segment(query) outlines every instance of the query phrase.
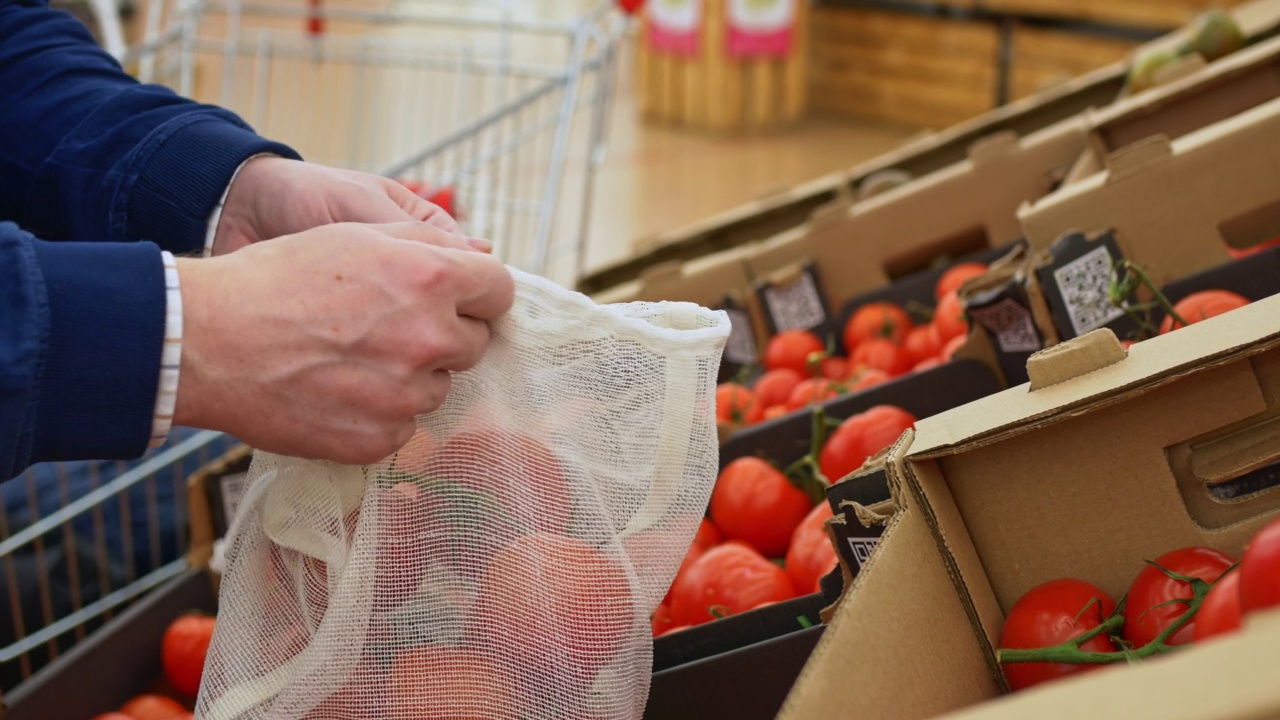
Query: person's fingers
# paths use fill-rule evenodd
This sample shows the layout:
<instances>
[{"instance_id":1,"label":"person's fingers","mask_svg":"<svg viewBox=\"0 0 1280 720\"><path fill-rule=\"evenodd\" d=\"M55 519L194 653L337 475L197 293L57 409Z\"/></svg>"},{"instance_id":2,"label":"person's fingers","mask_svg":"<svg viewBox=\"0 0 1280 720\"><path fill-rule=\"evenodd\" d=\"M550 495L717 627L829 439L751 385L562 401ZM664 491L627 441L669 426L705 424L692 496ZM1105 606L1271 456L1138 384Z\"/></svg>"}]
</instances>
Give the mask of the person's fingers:
<instances>
[{"instance_id":1,"label":"person's fingers","mask_svg":"<svg viewBox=\"0 0 1280 720\"><path fill-rule=\"evenodd\" d=\"M459 267L454 276L456 280L456 307L458 315L485 321L497 319L509 310L514 300L514 280L510 272L503 263L490 255L473 252L461 252L444 250Z\"/></svg>"},{"instance_id":2,"label":"person's fingers","mask_svg":"<svg viewBox=\"0 0 1280 720\"><path fill-rule=\"evenodd\" d=\"M452 372L464 372L475 366L483 356L490 340L488 325L484 322L469 318L455 317L439 334L423 343L423 348L429 350L431 359L429 367L433 370ZM428 394L415 398L420 406L433 400L438 402L443 400L443 394L437 398ZM436 390L436 385L429 381L420 382L420 392L428 393ZM418 356L423 359L429 356L425 354Z\"/></svg>"},{"instance_id":3,"label":"person's fingers","mask_svg":"<svg viewBox=\"0 0 1280 720\"><path fill-rule=\"evenodd\" d=\"M426 372L414 384L413 391L419 414L423 414L431 412L438 408L444 401L451 387L451 373L446 369L437 368Z\"/></svg>"},{"instance_id":4,"label":"person's fingers","mask_svg":"<svg viewBox=\"0 0 1280 720\"><path fill-rule=\"evenodd\" d=\"M427 223L410 221L385 223L372 226L377 230L387 235L401 239L433 245L438 247L481 252L486 253L491 249L491 244L486 241L449 233Z\"/></svg>"},{"instance_id":5,"label":"person's fingers","mask_svg":"<svg viewBox=\"0 0 1280 720\"><path fill-rule=\"evenodd\" d=\"M457 221L440 207L418 195L403 185L391 179L384 179L384 186L389 198L409 216L415 220L426 223L450 233L461 234L461 229Z\"/></svg>"}]
</instances>

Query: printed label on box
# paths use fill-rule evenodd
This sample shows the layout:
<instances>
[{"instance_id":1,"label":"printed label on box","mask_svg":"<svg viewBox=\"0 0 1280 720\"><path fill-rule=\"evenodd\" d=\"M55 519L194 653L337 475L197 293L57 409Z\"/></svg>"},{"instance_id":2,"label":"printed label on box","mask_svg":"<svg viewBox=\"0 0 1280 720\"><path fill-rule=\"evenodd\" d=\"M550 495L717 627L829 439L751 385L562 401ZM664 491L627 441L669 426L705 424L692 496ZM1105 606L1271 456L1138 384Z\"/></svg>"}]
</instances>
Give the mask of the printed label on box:
<instances>
[{"instance_id":1,"label":"printed label on box","mask_svg":"<svg viewBox=\"0 0 1280 720\"><path fill-rule=\"evenodd\" d=\"M967 311L970 316L995 336L1001 352L1035 352L1042 349L1042 341L1037 331L1030 311L1011 298L1006 298L992 305L979 308L971 308Z\"/></svg>"},{"instance_id":2,"label":"printed label on box","mask_svg":"<svg viewBox=\"0 0 1280 720\"><path fill-rule=\"evenodd\" d=\"M1108 292L1113 276L1114 261L1107 247L1100 246L1055 270L1054 277L1073 328L1077 336L1096 330L1125 315L1124 310L1111 302Z\"/></svg>"},{"instance_id":3,"label":"printed label on box","mask_svg":"<svg viewBox=\"0 0 1280 720\"><path fill-rule=\"evenodd\" d=\"M878 538L855 537L850 537L846 539L850 548L851 556L856 562L859 569L868 561L879 540Z\"/></svg>"},{"instance_id":4,"label":"printed label on box","mask_svg":"<svg viewBox=\"0 0 1280 720\"><path fill-rule=\"evenodd\" d=\"M726 361L740 365L751 365L757 360L757 349L749 315L744 310L726 308L725 311L729 318L731 325L731 331L724 350L723 356Z\"/></svg>"},{"instance_id":5,"label":"printed label on box","mask_svg":"<svg viewBox=\"0 0 1280 720\"><path fill-rule=\"evenodd\" d=\"M228 525L232 522L244 494L247 473L241 472L222 477L219 482L225 519Z\"/></svg>"},{"instance_id":6,"label":"printed label on box","mask_svg":"<svg viewBox=\"0 0 1280 720\"><path fill-rule=\"evenodd\" d=\"M794 329L813 329L826 321L826 310L811 272L806 271L795 281L784 286L774 285L764 288L764 299L776 332Z\"/></svg>"}]
</instances>

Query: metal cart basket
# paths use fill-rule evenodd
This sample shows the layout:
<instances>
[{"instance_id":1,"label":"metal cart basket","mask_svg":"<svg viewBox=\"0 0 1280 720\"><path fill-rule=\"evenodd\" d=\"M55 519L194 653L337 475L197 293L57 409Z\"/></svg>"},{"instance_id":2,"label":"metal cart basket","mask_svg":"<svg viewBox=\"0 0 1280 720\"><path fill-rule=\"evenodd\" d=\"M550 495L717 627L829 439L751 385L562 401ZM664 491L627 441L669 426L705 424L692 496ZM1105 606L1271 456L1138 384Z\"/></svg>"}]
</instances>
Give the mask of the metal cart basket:
<instances>
[{"instance_id":1,"label":"metal cart basket","mask_svg":"<svg viewBox=\"0 0 1280 720\"><path fill-rule=\"evenodd\" d=\"M422 188L421 194L449 203L469 234L493 240L496 253L511 265L572 285L581 273L593 178L602 156L617 46L625 22L608 1L567 9L563 19L533 18L523 0L276 0L271 4L234 0L152 0L134 6L134 44L122 45L111 0L92 0L102 22L98 35L132 75L234 110L264 135L291 144L309 161L378 173ZM41 465L0 488L0 693L11 690L133 600L183 570L186 544L186 477L235 443L220 433L179 430L167 446L134 463L88 462Z\"/></svg>"}]
</instances>

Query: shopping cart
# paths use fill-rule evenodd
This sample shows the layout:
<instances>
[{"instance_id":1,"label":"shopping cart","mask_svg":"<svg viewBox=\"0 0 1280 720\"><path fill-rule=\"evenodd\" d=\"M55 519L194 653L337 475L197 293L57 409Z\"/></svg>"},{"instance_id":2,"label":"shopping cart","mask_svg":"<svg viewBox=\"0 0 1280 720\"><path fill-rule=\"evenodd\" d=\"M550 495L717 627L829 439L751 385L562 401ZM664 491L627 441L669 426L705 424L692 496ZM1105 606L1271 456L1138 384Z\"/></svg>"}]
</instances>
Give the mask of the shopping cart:
<instances>
[{"instance_id":1,"label":"shopping cart","mask_svg":"<svg viewBox=\"0 0 1280 720\"><path fill-rule=\"evenodd\" d=\"M290 144L311 161L384 174L449 202L469 234L493 240L496 252L509 264L570 285L580 276L594 175L602 157L618 42L625 22L608 1L567 8L562 20L528 17L529 3L485 0L393 0L375 5L368 0L295 0L271 4L242 1L154 0L136 5L141 37L124 48L119 27L98 33L130 73L144 81L164 84L184 95L231 108L264 135ZM186 478L235 443L220 433L180 431L168 446L135 463L74 463L43 465L0 487L0 691L11 690L136 598L183 570L186 544ZM93 0L100 13L113 13L110 0Z\"/></svg>"}]
</instances>

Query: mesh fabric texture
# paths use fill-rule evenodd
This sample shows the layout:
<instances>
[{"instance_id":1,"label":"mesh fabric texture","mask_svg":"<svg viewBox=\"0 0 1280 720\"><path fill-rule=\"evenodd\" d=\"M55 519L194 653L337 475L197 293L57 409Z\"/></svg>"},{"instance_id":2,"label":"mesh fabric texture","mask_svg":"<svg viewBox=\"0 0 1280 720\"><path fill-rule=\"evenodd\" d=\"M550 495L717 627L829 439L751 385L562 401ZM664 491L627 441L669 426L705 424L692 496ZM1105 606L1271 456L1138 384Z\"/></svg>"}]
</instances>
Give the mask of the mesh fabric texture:
<instances>
[{"instance_id":1,"label":"mesh fabric texture","mask_svg":"<svg viewBox=\"0 0 1280 720\"><path fill-rule=\"evenodd\" d=\"M726 315L686 303L600 304L541 279L517 271L514 309L493 326L493 341L479 365L455 376L443 407L418 419L418 432L405 448L375 466L348 466L256 453L242 504L228 534L218 620L195 713L199 718L297 720L622 720L642 717L653 662L649 615L665 594L695 533L718 470L713 388L729 327Z\"/></svg>"}]
</instances>

